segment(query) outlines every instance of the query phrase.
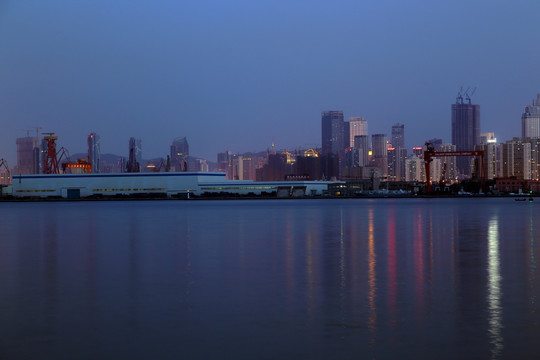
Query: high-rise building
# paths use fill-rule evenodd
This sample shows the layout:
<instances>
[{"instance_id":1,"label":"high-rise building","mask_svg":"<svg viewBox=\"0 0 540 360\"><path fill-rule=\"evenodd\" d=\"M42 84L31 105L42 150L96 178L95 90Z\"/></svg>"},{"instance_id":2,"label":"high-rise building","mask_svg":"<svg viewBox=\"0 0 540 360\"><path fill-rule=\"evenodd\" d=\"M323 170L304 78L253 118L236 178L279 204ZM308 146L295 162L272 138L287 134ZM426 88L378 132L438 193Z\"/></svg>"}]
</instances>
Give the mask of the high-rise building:
<instances>
[{"instance_id":1,"label":"high-rise building","mask_svg":"<svg viewBox=\"0 0 540 360\"><path fill-rule=\"evenodd\" d=\"M87 138L88 150L88 161L92 168L92 173L101 173L100 160L100 139L99 135L95 133L91 133Z\"/></svg>"},{"instance_id":2,"label":"high-rise building","mask_svg":"<svg viewBox=\"0 0 540 360\"><path fill-rule=\"evenodd\" d=\"M388 157L387 155L388 171L388 179L392 181L405 181L406 174L406 170L407 148L400 148L390 147L387 149Z\"/></svg>"},{"instance_id":3,"label":"high-rise building","mask_svg":"<svg viewBox=\"0 0 540 360\"><path fill-rule=\"evenodd\" d=\"M538 138L529 138L528 141L531 145L531 179L536 180L536 181L540 180L540 137Z\"/></svg>"},{"instance_id":4,"label":"high-rise building","mask_svg":"<svg viewBox=\"0 0 540 360\"><path fill-rule=\"evenodd\" d=\"M132 137L129 140L129 154L127 163L126 168L127 172L142 172L142 144L140 139L136 139Z\"/></svg>"},{"instance_id":5,"label":"high-rise building","mask_svg":"<svg viewBox=\"0 0 540 360\"><path fill-rule=\"evenodd\" d=\"M359 150L359 166L368 166L369 164L369 138L367 134L365 135L358 135L354 137L354 141L353 146L354 148Z\"/></svg>"},{"instance_id":6,"label":"high-rise building","mask_svg":"<svg viewBox=\"0 0 540 360\"><path fill-rule=\"evenodd\" d=\"M453 156L446 156L441 158L441 174L444 174L444 178L446 183L453 183L456 179L457 172L456 167L456 161L457 157ZM456 151L456 146L452 144L443 144L441 143L436 151L449 152Z\"/></svg>"},{"instance_id":7,"label":"high-rise building","mask_svg":"<svg viewBox=\"0 0 540 360\"><path fill-rule=\"evenodd\" d=\"M347 147L344 141L344 122L343 111L323 111L321 120L322 130L321 132L322 136L322 152L324 156L330 153L341 155L345 147Z\"/></svg>"},{"instance_id":8,"label":"high-rise building","mask_svg":"<svg viewBox=\"0 0 540 360\"><path fill-rule=\"evenodd\" d=\"M383 176L386 176L388 174L387 143L387 138L386 134L372 134L372 159L373 165L381 170Z\"/></svg>"},{"instance_id":9,"label":"high-rise building","mask_svg":"<svg viewBox=\"0 0 540 360\"><path fill-rule=\"evenodd\" d=\"M513 177L526 180L531 179L531 144L524 142L521 139L515 138L502 144L501 145L501 150L500 177L506 178Z\"/></svg>"},{"instance_id":10,"label":"high-rise building","mask_svg":"<svg viewBox=\"0 0 540 360\"><path fill-rule=\"evenodd\" d=\"M540 137L540 92L535 100L534 98L532 107L529 105L525 107L525 111L522 115L522 139L531 138L536 138Z\"/></svg>"},{"instance_id":11,"label":"high-rise building","mask_svg":"<svg viewBox=\"0 0 540 360\"><path fill-rule=\"evenodd\" d=\"M173 140L172 144L170 148L171 165L175 171L187 171L187 166L189 155L189 145L186 137L181 137Z\"/></svg>"},{"instance_id":12,"label":"high-rise building","mask_svg":"<svg viewBox=\"0 0 540 360\"><path fill-rule=\"evenodd\" d=\"M456 145L456 151L468 151L473 150L475 145L480 144L480 106L472 104L469 96L465 99L469 102L465 103L461 94L456 98L456 103L451 105L452 115L452 144ZM471 176L470 165L470 159L467 157L458 157L457 162L457 168L460 174L466 176Z\"/></svg>"},{"instance_id":13,"label":"high-rise building","mask_svg":"<svg viewBox=\"0 0 540 360\"><path fill-rule=\"evenodd\" d=\"M25 137L16 139L17 151L17 167L16 172L19 174L28 174L39 173L40 166L39 149L39 137L34 137L29 136Z\"/></svg>"},{"instance_id":14,"label":"high-rise building","mask_svg":"<svg viewBox=\"0 0 540 360\"><path fill-rule=\"evenodd\" d=\"M395 123L392 127L391 143L393 147L397 149L400 148L405 148L405 143L404 124Z\"/></svg>"},{"instance_id":15,"label":"high-rise building","mask_svg":"<svg viewBox=\"0 0 540 360\"><path fill-rule=\"evenodd\" d=\"M487 143L487 142L475 146L475 150L479 150L484 151L484 171L485 179L493 180L497 175L497 143ZM481 165L480 163L481 157L475 157L475 168L480 170Z\"/></svg>"},{"instance_id":16,"label":"high-rise building","mask_svg":"<svg viewBox=\"0 0 540 360\"><path fill-rule=\"evenodd\" d=\"M368 122L362 117L350 117L348 125L349 125L349 140L348 147L354 147L354 140L355 136L368 136Z\"/></svg>"}]
</instances>

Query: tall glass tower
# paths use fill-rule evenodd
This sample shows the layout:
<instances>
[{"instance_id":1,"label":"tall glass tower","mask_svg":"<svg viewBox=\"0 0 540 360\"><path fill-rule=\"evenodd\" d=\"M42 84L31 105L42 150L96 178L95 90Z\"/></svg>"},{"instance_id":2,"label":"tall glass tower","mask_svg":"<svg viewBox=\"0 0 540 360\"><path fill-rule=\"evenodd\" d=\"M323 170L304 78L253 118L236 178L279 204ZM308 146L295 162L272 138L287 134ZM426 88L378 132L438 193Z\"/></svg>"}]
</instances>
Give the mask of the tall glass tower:
<instances>
[{"instance_id":1,"label":"tall glass tower","mask_svg":"<svg viewBox=\"0 0 540 360\"><path fill-rule=\"evenodd\" d=\"M100 139L99 135L95 133L91 133L87 138L88 148L88 160L92 167L92 173L100 173Z\"/></svg>"},{"instance_id":2,"label":"tall glass tower","mask_svg":"<svg viewBox=\"0 0 540 360\"><path fill-rule=\"evenodd\" d=\"M170 148L171 158L171 164L175 169L175 171L187 171L187 166L189 155L189 145L186 137L181 137L173 140L172 144Z\"/></svg>"},{"instance_id":3,"label":"tall glass tower","mask_svg":"<svg viewBox=\"0 0 540 360\"><path fill-rule=\"evenodd\" d=\"M404 124L397 123L392 126L392 128L391 143L393 147L397 149L400 148L405 148L404 133Z\"/></svg>"},{"instance_id":4,"label":"tall glass tower","mask_svg":"<svg viewBox=\"0 0 540 360\"><path fill-rule=\"evenodd\" d=\"M480 144L480 105L471 104L470 97L467 97L468 102L464 102L463 98L460 93L456 99L456 103L451 105L452 117L452 144L456 146L456 151L467 151L474 150L474 146ZM470 165L470 157L457 157L457 168L460 174L467 176L471 176Z\"/></svg>"},{"instance_id":5,"label":"tall glass tower","mask_svg":"<svg viewBox=\"0 0 540 360\"><path fill-rule=\"evenodd\" d=\"M325 156L330 153L337 154L341 154L346 146L344 139L344 122L343 111L323 111L321 120L322 130L321 132L322 136L322 152Z\"/></svg>"}]
</instances>

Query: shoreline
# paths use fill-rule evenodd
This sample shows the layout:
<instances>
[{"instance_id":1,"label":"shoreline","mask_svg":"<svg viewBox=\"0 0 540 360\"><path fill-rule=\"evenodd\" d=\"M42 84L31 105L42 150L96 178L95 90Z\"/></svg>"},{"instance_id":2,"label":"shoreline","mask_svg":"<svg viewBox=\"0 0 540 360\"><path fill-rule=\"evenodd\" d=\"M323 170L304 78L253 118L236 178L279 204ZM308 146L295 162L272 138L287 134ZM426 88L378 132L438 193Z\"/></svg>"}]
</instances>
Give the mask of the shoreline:
<instances>
[{"instance_id":1,"label":"shoreline","mask_svg":"<svg viewBox=\"0 0 540 360\"><path fill-rule=\"evenodd\" d=\"M193 201L216 200L285 200L346 199L446 199L444 198L453 199L480 199L497 198L520 199L534 201L534 199L540 195L516 194L511 195L507 194L487 195L474 194L460 195L437 194L429 195L425 194L415 195L409 194L405 195L387 194L367 194L356 196L333 196L329 195L315 196L286 197L270 196L207 196L191 196L190 198L184 197L167 197L166 195L146 196L121 195L111 196L88 197L73 199L58 197L39 198L37 197L20 197L6 196L0 197L0 203L5 202L82 202L105 201Z\"/></svg>"}]
</instances>

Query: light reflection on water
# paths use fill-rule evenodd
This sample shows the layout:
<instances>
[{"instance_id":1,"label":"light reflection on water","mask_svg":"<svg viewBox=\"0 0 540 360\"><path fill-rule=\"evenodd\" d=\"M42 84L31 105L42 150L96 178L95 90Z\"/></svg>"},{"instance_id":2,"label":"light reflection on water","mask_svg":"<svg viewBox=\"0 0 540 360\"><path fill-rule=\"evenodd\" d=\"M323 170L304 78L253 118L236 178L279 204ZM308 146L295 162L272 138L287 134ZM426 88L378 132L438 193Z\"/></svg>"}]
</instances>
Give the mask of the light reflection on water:
<instances>
[{"instance_id":1,"label":"light reflection on water","mask_svg":"<svg viewBox=\"0 0 540 360\"><path fill-rule=\"evenodd\" d=\"M0 239L0 358L203 358L214 357L256 358L530 358L540 350L537 339L540 323L535 301L539 287L536 261L539 237L536 203L517 203L509 199L361 199L351 200L200 201L0 203L0 220L4 224Z\"/></svg>"}]
</instances>

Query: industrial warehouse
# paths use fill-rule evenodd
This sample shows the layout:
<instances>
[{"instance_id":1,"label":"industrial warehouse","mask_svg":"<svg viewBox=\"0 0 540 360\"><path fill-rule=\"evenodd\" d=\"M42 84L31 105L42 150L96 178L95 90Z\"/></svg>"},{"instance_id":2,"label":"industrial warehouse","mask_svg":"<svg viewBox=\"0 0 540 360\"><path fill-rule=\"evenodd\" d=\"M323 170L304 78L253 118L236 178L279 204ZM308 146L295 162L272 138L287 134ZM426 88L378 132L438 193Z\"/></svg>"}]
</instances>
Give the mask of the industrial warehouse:
<instances>
[{"instance_id":1,"label":"industrial warehouse","mask_svg":"<svg viewBox=\"0 0 540 360\"><path fill-rule=\"evenodd\" d=\"M3 189L3 195L19 198L29 197L36 198L58 198L71 199L109 197L117 196L185 198L193 196L245 196L249 195L258 196L269 195L283 197L321 196L327 193L329 184L341 183L329 181L294 181L272 182L257 182L245 180L226 180L225 173L217 172L204 173L200 172L172 172L168 173L129 173L107 174L45 174L13 175L12 185Z\"/></svg>"}]
</instances>

